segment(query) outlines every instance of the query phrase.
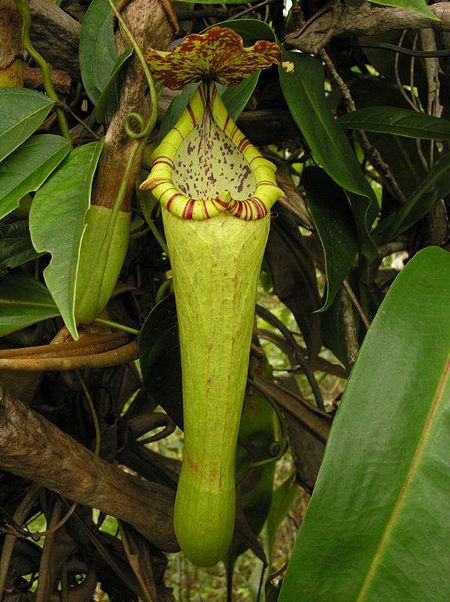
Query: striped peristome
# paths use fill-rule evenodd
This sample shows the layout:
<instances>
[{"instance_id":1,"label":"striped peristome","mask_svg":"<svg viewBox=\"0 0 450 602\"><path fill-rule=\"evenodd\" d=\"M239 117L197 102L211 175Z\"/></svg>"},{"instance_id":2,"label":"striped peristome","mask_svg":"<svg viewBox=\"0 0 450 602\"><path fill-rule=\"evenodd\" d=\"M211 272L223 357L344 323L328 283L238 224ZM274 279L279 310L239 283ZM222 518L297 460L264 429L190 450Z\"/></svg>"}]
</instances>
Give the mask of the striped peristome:
<instances>
[{"instance_id":1,"label":"striped peristome","mask_svg":"<svg viewBox=\"0 0 450 602\"><path fill-rule=\"evenodd\" d=\"M141 188L151 190L154 197L171 213L183 219L202 220L212 218L223 212L244 220L256 220L266 216L274 202L283 194L276 184L275 175L275 167L271 162L264 158L239 129L229 115L214 84L202 84L188 104L182 116L154 152L154 160L150 176L141 184ZM222 136L227 139L230 151L234 151L233 160L238 152L251 179L251 193L247 198L235 199L228 189L218 190L212 198L196 198L193 194L188 195L192 186L177 183L177 158L181 161L179 149L184 146L189 148L185 141L197 133L199 146L208 144L206 137L199 134L208 126L210 136ZM209 161L212 170L219 170L221 163L227 162L227 155L222 149L222 157L214 156L214 161ZM198 177L198 163L193 159L189 179ZM226 143L218 144L223 150ZM210 192L204 188L203 193ZM229 177L226 184L230 184Z\"/></svg>"}]
</instances>

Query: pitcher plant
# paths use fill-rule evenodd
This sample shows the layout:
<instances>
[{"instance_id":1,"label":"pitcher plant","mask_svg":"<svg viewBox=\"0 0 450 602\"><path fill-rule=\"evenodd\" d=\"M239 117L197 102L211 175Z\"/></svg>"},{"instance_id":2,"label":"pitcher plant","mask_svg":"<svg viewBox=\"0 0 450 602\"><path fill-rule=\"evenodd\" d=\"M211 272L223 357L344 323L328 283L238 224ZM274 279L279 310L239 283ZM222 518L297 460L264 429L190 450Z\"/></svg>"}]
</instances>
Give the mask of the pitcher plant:
<instances>
[{"instance_id":1,"label":"pitcher plant","mask_svg":"<svg viewBox=\"0 0 450 602\"><path fill-rule=\"evenodd\" d=\"M210 566L225 558L232 539L235 520L235 466L237 438L246 384L258 279L269 230L271 207L283 193L276 184L274 165L263 157L238 128L223 105L216 83L232 86L257 70L280 62L280 50L274 42L260 41L246 49L239 35L227 28L213 27L205 33L186 36L180 46L168 53L146 49L146 59L153 74L167 87L178 90L195 81L201 82L180 118L154 152L151 172L140 188L150 190L162 206L162 216L172 268L181 350L184 424L184 456L175 505L175 529L178 542L189 559L197 566Z\"/></svg>"}]
</instances>

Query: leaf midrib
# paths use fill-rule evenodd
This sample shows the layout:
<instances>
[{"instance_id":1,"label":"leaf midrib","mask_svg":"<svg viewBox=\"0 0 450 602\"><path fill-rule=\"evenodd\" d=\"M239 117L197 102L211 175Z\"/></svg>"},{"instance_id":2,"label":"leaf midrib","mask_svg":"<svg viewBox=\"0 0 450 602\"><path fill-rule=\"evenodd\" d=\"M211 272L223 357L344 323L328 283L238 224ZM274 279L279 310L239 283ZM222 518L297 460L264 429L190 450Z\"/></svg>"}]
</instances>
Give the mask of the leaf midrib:
<instances>
[{"instance_id":1,"label":"leaf midrib","mask_svg":"<svg viewBox=\"0 0 450 602\"><path fill-rule=\"evenodd\" d=\"M439 381L433 401L424 424L424 428L413 457L407 474L381 538L379 544L365 578L358 595L356 602L363 602L364 599L370 588L382 556L388 543L392 531L395 525L412 482L418 465L422 457L433 426L433 422L440 404L450 371L450 359L447 358L443 372Z\"/></svg>"}]
</instances>

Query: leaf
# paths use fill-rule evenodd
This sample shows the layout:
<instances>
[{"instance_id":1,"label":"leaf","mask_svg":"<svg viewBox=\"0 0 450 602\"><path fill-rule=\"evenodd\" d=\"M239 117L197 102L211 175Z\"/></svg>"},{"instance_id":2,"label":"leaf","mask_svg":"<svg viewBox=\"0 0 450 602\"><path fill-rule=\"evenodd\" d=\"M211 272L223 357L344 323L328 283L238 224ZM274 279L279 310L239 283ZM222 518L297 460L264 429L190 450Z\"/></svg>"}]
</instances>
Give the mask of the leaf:
<instances>
[{"instance_id":1,"label":"leaf","mask_svg":"<svg viewBox=\"0 0 450 602\"><path fill-rule=\"evenodd\" d=\"M280 526L290 509L299 490L295 482L295 472L294 472L284 480L273 492L272 501L266 524L267 542L269 561L270 562L273 556L275 537Z\"/></svg>"},{"instance_id":2,"label":"leaf","mask_svg":"<svg viewBox=\"0 0 450 602\"><path fill-rule=\"evenodd\" d=\"M58 136L45 134L31 137L18 149L0 164L0 177L2 185L0 192L0 220L18 207L22 198L30 192L36 191L61 162L71 149L70 143L65 138Z\"/></svg>"},{"instance_id":3,"label":"leaf","mask_svg":"<svg viewBox=\"0 0 450 602\"><path fill-rule=\"evenodd\" d=\"M79 55L81 74L84 87L89 98L95 106L99 100L101 95L108 83L115 67L118 55L116 49L113 28L113 15L108 0L92 0L83 19L80 38Z\"/></svg>"},{"instance_id":4,"label":"leaf","mask_svg":"<svg viewBox=\"0 0 450 602\"><path fill-rule=\"evenodd\" d=\"M59 315L58 310L47 288L26 274L22 273L12 273L8 275L0 278L0 337L22 329L37 322Z\"/></svg>"},{"instance_id":5,"label":"leaf","mask_svg":"<svg viewBox=\"0 0 450 602\"><path fill-rule=\"evenodd\" d=\"M9 269L13 269L40 256L33 248L31 241L28 224L28 220L24 219L10 224L0 224L0 276L6 274Z\"/></svg>"},{"instance_id":6,"label":"leaf","mask_svg":"<svg viewBox=\"0 0 450 602\"><path fill-rule=\"evenodd\" d=\"M381 133L371 133L370 142L380 152L383 159L388 165L404 194L407 198L420 183L426 174L418 153L416 140L409 138L394 136ZM406 108L406 103L395 84L390 84L385 78L356 75L351 84L351 92L357 106L361 108L390 105Z\"/></svg>"},{"instance_id":7,"label":"leaf","mask_svg":"<svg viewBox=\"0 0 450 602\"><path fill-rule=\"evenodd\" d=\"M191 98L198 87L200 83L196 82L188 85L173 99L162 121L158 137L158 144L164 138L176 123L181 116L184 110L187 106Z\"/></svg>"},{"instance_id":8,"label":"leaf","mask_svg":"<svg viewBox=\"0 0 450 602\"><path fill-rule=\"evenodd\" d=\"M279 70L280 83L289 109L311 150L315 160L338 185L357 196L350 195L351 204L364 252L370 256L374 255L376 251L368 231L375 214L373 210L369 212L370 207L376 207L376 198L363 172L343 131L333 116L327 104L324 92L324 68L318 60L307 55L294 52L285 52L283 56L283 62Z\"/></svg>"},{"instance_id":9,"label":"leaf","mask_svg":"<svg viewBox=\"0 0 450 602\"><path fill-rule=\"evenodd\" d=\"M386 6L391 6L413 11L423 15L435 21L440 19L428 8L426 0L368 0L368 1L379 5L380 4Z\"/></svg>"},{"instance_id":10,"label":"leaf","mask_svg":"<svg viewBox=\"0 0 450 602\"><path fill-rule=\"evenodd\" d=\"M44 279L73 338L78 338L74 314L75 296L79 258L82 238L85 228L85 216L90 205L91 188L96 167L102 148L103 142L86 144L73 150L58 170L46 182L35 195L30 214L30 229L33 245L38 252L49 252L53 257L44 272Z\"/></svg>"},{"instance_id":11,"label":"leaf","mask_svg":"<svg viewBox=\"0 0 450 602\"><path fill-rule=\"evenodd\" d=\"M256 390L248 387L246 392L239 430L236 471L243 476L237 478L243 481L240 490L240 503L247 523L255 537L258 536L266 520L272 502L273 481L275 461L264 464L258 469L253 468L253 473L248 472L254 462L271 458L271 447L275 441L274 422L274 411L268 400ZM249 542L240 539L238 530L235 534L233 544L229 551L229 558L234 560L249 547Z\"/></svg>"},{"instance_id":12,"label":"leaf","mask_svg":"<svg viewBox=\"0 0 450 602\"><path fill-rule=\"evenodd\" d=\"M450 123L447 119L434 117L414 111L391 106L375 106L363 108L352 112L347 113L339 118L338 121L343 128L361 130L372 132L384 133L413 138L436 140L444 140L450 138Z\"/></svg>"},{"instance_id":13,"label":"leaf","mask_svg":"<svg viewBox=\"0 0 450 602\"><path fill-rule=\"evenodd\" d=\"M55 103L50 99L41 93L33 90L22 88L2 88L0 91L0 161L2 161L25 141L43 122Z\"/></svg>"},{"instance_id":14,"label":"leaf","mask_svg":"<svg viewBox=\"0 0 450 602\"><path fill-rule=\"evenodd\" d=\"M431 246L417 254L397 277L380 308L362 346L335 419L316 486L297 540L280 596L280 602L331 600L335 602L393 600L446 602L450 597L450 582L448 578L448 559L450 555L450 478L448 472L450 432L450 389L448 380L450 336L450 254Z\"/></svg>"},{"instance_id":15,"label":"leaf","mask_svg":"<svg viewBox=\"0 0 450 602\"><path fill-rule=\"evenodd\" d=\"M277 39L273 30L266 22L256 19L235 19L235 20L226 20L226 26L237 32L243 39L245 44L250 44L258 40L263 40L276 41Z\"/></svg>"},{"instance_id":16,"label":"leaf","mask_svg":"<svg viewBox=\"0 0 450 602\"><path fill-rule=\"evenodd\" d=\"M310 254L307 250L306 245L297 223L285 210L279 207L277 219L272 221L268 242L265 254L265 262L272 276L273 291L279 298L292 312L300 328L308 350L308 356L312 358L318 354L321 347L320 318L316 311L320 306L320 298L318 290L314 263Z\"/></svg>"},{"instance_id":17,"label":"leaf","mask_svg":"<svg viewBox=\"0 0 450 602\"><path fill-rule=\"evenodd\" d=\"M133 53L133 49L130 48L126 50L118 57L107 83L104 88L100 96L96 105L95 112L97 121L102 122L104 121L106 116L111 117L117 109L120 91L120 75L123 68Z\"/></svg>"},{"instance_id":18,"label":"leaf","mask_svg":"<svg viewBox=\"0 0 450 602\"><path fill-rule=\"evenodd\" d=\"M165 410L178 426L182 428L183 422L181 375L181 365L175 297L172 295L165 298L153 308L143 325L139 339L139 354L142 376L145 387L148 392Z\"/></svg>"},{"instance_id":19,"label":"leaf","mask_svg":"<svg viewBox=\"0 0 450 602\"><path fill-rule=\"evenodd\" d=\"M357 235L353 218L347 199L343 191L320 168L313 167L304 169L302 176L302 184L306 191L310 209L322 246L324 254L327 283L325 299L322 308L318 311L323 311L329 308L355 260L358 249Z\"/></svg>"},{"instance_id":20,"label":"leaf","mask_svg":"<svg viewBox=\"0 0 450 602\"><path fill-rule=\"evenodd\" d=\"M374 232L374 238L380 244L390 241L397 235L409 228L430 211L437 202L450 193L450 153L447 153L436 162L425 177L422 182L409 198L406 204L401 207L396 213L391 215L381 222Z\"/></svg>"},{"instance_id":21,"label":"leaf","mask_svg":"<svg viewBox=\"0 0 450 602\"><path fill-rule=\"evenodd\" d=\"M222 95L222 100L228 112L233 120L236 121L239 116L246 106L256 87L260 76L260 71L257 71L247 79L242 80L239 84L226 88Z\"/></svg>"}]
</instances>

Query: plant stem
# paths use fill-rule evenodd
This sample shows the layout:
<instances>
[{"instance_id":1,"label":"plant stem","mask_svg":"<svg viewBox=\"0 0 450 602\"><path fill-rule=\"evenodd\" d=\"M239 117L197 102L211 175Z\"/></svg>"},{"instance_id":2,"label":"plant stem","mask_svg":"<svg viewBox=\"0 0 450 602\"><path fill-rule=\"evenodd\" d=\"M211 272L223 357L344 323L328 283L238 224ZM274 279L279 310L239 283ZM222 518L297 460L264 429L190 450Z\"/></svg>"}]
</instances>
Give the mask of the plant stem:
<instances>
[{"instance_id":1,"label":"plant stem","mask_svg":"<svg viewBox=\"0 0 450 602\"><path fill-rule=\"evenodd\" d=\"M140 334L140 331L131 327L129 327L120 323L106 319L100 318L95 318L95 322L119 330L123 331L136 336Z\"/></svg>"},{"instance_id":2,"label":"plant stem","mask_svg":"<svg viewBox=\"0 0 450 602\"><path fill-rule=\"evenodd\" d=\"M17 6L21 14L22 20L22 39L24 48L27 52L36 62L42 70L44 86L47 96L57 103L55 108L61 132L65 138L71 141L69 129L64 111L59 104L59 99L55 91L51 78L50 68L49 65L38 51L32 45L29 35L31 24L31 19L29 7L29 2L26 0L15 0Z\"/></svg>"}]
</instances>

